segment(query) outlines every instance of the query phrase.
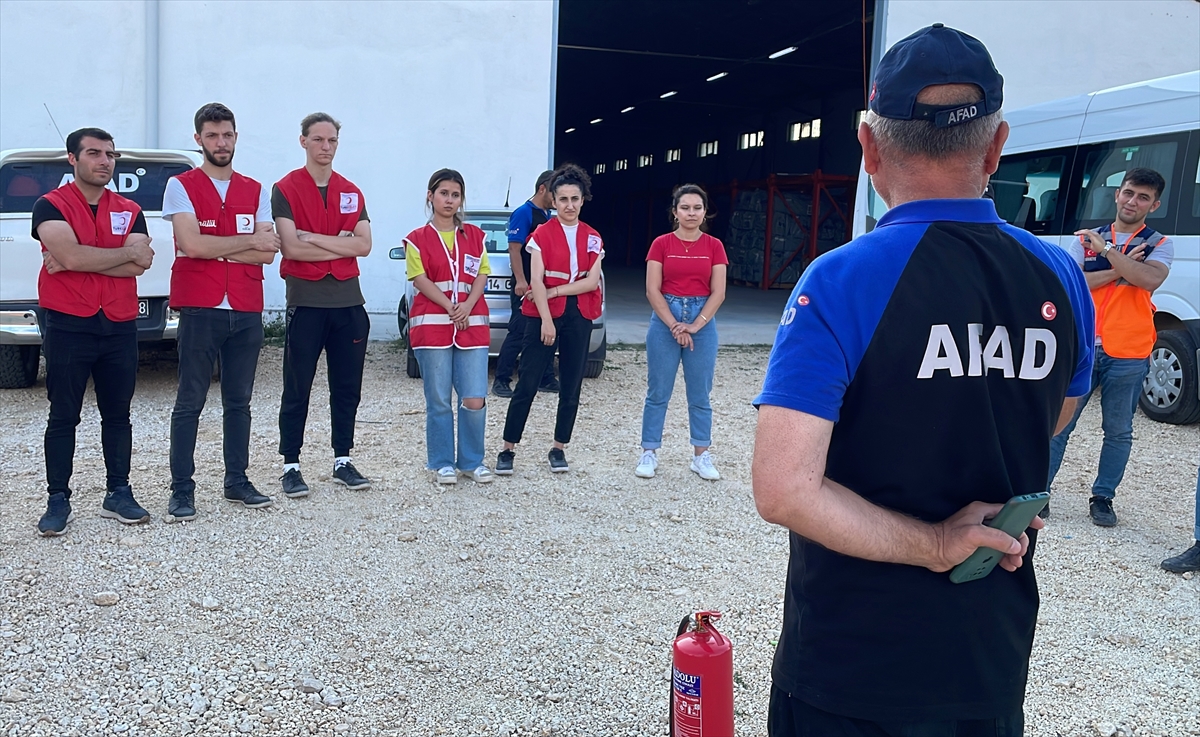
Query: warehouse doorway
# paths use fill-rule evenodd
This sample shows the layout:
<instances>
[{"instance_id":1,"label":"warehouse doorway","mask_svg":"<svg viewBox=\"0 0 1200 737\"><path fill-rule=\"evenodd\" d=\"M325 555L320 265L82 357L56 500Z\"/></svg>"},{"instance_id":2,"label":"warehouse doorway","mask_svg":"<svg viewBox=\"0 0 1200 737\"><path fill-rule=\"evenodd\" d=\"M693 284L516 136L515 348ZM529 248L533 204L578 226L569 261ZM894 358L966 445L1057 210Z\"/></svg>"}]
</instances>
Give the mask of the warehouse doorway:
<instances>
[{"instance_id":1,"label":"warehouse doorway","mask_svg":"<svg viewBox=\"0 0 1200 737\"><path fill-rule=\"evenodd\" d=\"M727 245L732 300L744 289L749 300L765 289L790 289L812 258L848 240L860 154L856 138L857 123L865 104L876 2L824 3L783 0L673 0L649 3L642 0L560 0L555 112L555 162L575 161L592 173L594 196L583 217L606 238L606 278L617 281L643 279L643 261L652 238L669 230L670 191L679 183L694 182L707 188L715 214L709 229ZM637 294L636 288L621 288L613 294Z\"/></svg>"}]
</instances>

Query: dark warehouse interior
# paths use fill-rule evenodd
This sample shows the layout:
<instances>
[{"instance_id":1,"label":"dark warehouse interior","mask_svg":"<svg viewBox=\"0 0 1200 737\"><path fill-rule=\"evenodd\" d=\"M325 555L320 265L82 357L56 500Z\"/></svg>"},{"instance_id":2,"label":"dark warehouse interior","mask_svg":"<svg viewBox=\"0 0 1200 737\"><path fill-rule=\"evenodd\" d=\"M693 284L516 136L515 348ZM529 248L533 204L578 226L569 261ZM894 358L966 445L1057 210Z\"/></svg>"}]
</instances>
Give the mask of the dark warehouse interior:
<instances>
[{"instance_id":1,"label":"dark warehouse interior","mask_svg":"<svg viewBox=\"0 0 1200 737\"><path fill-rule=\"evenodd\" d=\"M860 157L855 128L865 104L875 1L799 2L792 0L561 0L559 16L555 141L555 163L576 162L592 175L594 196L583 217L606 237L606 267L640 266L652 238L669 230L670 190L687 181L703 185L710 192L711 232L726 242L731 261L730 280L752 286L789 287L812 256L849 240L853 193ZM816 234L812 232L812 201L818 201Z\"/></svg>"}]
</instances>

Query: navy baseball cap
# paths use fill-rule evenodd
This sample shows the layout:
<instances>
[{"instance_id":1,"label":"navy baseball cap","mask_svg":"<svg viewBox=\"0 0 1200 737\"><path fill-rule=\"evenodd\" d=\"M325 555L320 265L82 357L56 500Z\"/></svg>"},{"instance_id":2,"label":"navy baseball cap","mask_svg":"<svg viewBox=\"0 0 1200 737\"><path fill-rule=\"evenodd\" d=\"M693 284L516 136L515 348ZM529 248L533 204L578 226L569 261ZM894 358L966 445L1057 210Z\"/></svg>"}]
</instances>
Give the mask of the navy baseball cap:
<instances>
[{"instance_id":1,"label":"navy baseball cap","mask_svg":"<svg viewBox=\"0 0 1200 737\"><path fill-rule=\"evenodd\" d=\"M898 42L887 51L877 66L869 100L869 108L881 117L900 120L929 120L939 129L968 122L978 117L1000 111L1003 99L1003 78L996 69L988 50L978 39L939 23L919 30ZM946 84L973 84L982 89L983 99L977 102L950 106L930 105L917 102L917 96L926 87Z\"/></svg>"}]
</instances>

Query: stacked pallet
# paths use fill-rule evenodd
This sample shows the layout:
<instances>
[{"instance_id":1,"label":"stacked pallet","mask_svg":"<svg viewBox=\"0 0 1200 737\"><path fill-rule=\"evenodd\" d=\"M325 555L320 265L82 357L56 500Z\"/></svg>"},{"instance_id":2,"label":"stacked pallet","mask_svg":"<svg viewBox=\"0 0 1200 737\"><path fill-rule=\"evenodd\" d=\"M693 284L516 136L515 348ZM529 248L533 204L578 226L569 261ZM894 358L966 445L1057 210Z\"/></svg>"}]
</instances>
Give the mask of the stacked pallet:
<instances>
[{"instance_id":1,"label":"stacked pallet","mask_svg":"<svg viewBox=\"0 0 1200 737\"><path fill-rule=\"evenodd\" d=\"M774 288L789 288L796 283L807 264L808 230L812 221L812 197L810 192L777 190L772 216L770 249L770 276L779 275L770 286ZM729 260L729 279L741 285L760 287L763 279L764 259L768 252L766 240L767 210L767 189L750 189L738 193L724 242ZM822 221L818 234L818 255L846 242L848 238L844 221L836 213ZM848 190L844 188L827 189L844 212L848 212ZM821 216L833 210L828 202L822 201ZM801 248L804 252L792 257ZM791 213L800 218L798 223Z\"/></svg>"}]
</instances>

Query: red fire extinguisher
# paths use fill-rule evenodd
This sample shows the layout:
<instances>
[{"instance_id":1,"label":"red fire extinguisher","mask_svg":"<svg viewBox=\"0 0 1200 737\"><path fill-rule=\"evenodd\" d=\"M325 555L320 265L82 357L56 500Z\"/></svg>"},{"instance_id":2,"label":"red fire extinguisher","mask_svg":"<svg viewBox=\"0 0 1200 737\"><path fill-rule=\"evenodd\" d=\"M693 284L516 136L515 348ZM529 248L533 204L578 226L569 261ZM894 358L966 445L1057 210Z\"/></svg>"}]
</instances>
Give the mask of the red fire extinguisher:
<instances>
[{"instance_id":1,"label":"red fire extinguisher","mask_svg":"<svg viewBox=\"0 0 1200 737\"><path fill-rule=\"evenodd\" d=\"M720 612L704 611L694 614L694 629L688 629L693 617L683 617L673 644L673 662L669 737L734 737L733 674L733 648L731 642L714 628L712 623L721 617Z\"/></svg>"}]
</instances>

